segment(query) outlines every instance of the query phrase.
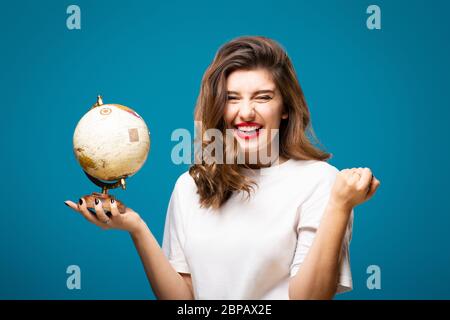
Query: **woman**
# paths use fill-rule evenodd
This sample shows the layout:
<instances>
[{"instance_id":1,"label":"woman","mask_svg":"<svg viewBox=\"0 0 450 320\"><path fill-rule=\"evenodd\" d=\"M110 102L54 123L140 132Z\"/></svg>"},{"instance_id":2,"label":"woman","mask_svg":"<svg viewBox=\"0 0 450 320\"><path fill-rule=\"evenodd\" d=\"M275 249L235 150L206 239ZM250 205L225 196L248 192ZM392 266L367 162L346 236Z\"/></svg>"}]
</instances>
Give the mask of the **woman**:
<instances>
[{"instance_id":1,"label":"woman","mask_svg":"<svg viewBox=\"0 0 450 320\"><path fill-rule=\"evenodd\" d=\"M124 214L119 214L115 202L111 204L111 214L105 214L101 202L96 201L95 216L87 210L85 201L81 198L78 204L66 200L67 205L78 211L89 221L105 229L113 228L129 231L141 259L153 291L158 299L332 299L336 293L351 290L352 286L349 258L349 248L354 207L367 200L374 194L380 183L367 168L356 168L339 171L325 161L331 156L316 148L306 136L311 132L309 111L293 67L285 51L273 40L262 37L243 37L232 40L221 47L204 75L195 112L195 119L200 125L202 151L207 151L213 140L207 131L221 132L223 138L214 137L225 146L200 154L200 160L177 180L168 206L162 249L138 213L129 208Z\"/></svg>"}]
</instances>

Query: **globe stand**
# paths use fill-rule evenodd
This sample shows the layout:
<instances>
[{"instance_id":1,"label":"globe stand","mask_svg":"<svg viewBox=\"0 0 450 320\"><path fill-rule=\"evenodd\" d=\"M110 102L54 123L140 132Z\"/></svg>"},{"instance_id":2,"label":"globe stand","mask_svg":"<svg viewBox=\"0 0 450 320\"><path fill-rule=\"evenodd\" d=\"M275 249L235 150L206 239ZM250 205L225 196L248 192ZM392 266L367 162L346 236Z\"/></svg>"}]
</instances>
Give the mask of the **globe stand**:
<instances>
[{"instance_id":1,"label":"globe stand","mask_svg":"<svg viewBox=\"0 0 450 320\"><path fill-rule=\"evenodd\" d=\"M111 199L114 199L117 205L119 212L123 214L126 210L126 206L119 200L118 200L112 195L108 194L108 190L116 188L120 186L122 189L126 189L125 178L121 178L119 181L112 183L107 183L100 180L90 175L85 171L83 170L86 175L93 183L102 188L102 193L94 192L90 195L86 195L83 197L86 202L87 208L93 213L95 213L95 200L96 198L102 202L103 209L104 209L106 214L110 217L111 215Z\"/></svg>"}]
</instances>

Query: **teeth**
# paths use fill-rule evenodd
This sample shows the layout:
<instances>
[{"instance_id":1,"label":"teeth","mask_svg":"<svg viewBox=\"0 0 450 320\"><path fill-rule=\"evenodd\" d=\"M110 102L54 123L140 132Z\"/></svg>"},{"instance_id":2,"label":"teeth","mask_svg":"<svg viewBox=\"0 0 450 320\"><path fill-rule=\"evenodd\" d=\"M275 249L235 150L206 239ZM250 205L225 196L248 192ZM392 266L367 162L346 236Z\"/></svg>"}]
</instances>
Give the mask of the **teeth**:
<instances>
[{"instance_id":1,"label":"teeth","mask_svg":"<svg viewBox=\"0 0 450 320\"><path fill-rule=\"evenodd\" d=\"M260 129L260 127L256 126L242 126L238 127L238 131L239 130L243 132L249 132L254 131Z\"/></svg>"},{"instance_id":2,"label":"teeth","mask_svg":"<svg viewBox=\"0 0 450 320\"><path fill-rule=\"evenodd\" d=\"M247 134L252 134L256 133L256 130L247 131L243 131L239 130L241 132Z\"/></svg>"}]
</instances>

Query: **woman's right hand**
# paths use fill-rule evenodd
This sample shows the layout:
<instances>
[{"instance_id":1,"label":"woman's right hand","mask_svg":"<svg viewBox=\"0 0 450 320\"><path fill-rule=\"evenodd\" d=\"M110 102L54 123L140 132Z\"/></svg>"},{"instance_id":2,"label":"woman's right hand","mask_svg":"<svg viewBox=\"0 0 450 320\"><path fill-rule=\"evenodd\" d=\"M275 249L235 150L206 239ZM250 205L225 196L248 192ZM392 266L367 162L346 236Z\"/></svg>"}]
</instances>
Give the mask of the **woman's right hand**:
<instances>
[{"instance_id":1,"label":"woman's right hand","mask_svg":"<svg viewBox=\"0 0 450 320\"><path fill-rule=\"evenodd\" d=\"M121 214L118 209L116 203L113 199L110 204L111 208L111 214L109 218L104 210L101 201L96 201L95 208L95 215L89 211L86 205L86 201L81 197L77 204L69 200L63 202L74 210L82 214L85 219L103 229L115 229L124 230L133 233L138 232L144 223L139 214L130 208L127 207L125 212Z\"/></svg>"}]
</instances>

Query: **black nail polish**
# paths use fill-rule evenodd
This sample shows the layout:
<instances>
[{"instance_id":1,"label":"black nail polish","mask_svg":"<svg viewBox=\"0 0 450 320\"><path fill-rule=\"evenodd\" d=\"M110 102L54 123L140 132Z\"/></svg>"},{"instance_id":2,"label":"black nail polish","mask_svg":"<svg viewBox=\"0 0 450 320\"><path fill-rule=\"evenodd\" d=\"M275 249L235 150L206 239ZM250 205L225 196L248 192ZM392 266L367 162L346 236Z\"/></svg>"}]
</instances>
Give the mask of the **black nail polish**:
<instances>
[{"instance_id":1,"label":"black nail polish","mask_svg":"<svg viewBox=\"0 0 450 320\"><path fill-rule=\"evenodd\" d=\"M96 197L95 199L95 204L98 205L99 203L99 201Z\"/></svg>"},{"instance_id":2,"label":"black nail polish","mask_svg":"<svg viewBox=\"0 0 450 320\"><path fill-rule=\"evenodd\" d=\"M83 200L81 197L79 200L79 204L82 205L83 204Z\"/></svg>"},{"instance_id":3,"label":"black nail polish","mask_svg":"<svg viewBox=\"0 0 450 320\"><path fill-rule=\"evenodd\" d=\"M65 201L64 203L65 205L70 207Z\"/></svg>"},{"instance_id":4,"label":"black nail polish","mask_svg":"<svg viewBox=\"0 0 450 320\"><path fill-rule=\"evenodd\" d=\"M115 201L112 197L111 199L111 203L112 205Z\"/></svg>"}]
</instances>

